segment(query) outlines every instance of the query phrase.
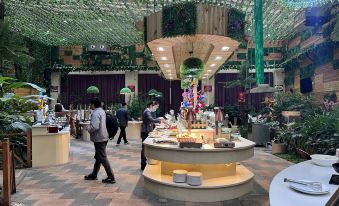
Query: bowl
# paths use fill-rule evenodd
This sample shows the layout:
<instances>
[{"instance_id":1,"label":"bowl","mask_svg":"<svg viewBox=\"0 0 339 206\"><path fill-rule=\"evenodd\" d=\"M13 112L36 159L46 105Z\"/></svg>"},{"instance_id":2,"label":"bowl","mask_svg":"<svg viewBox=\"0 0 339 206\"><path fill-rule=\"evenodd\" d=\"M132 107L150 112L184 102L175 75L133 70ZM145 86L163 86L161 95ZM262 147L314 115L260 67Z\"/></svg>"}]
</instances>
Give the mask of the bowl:
<instances>
[{"instance_id":1,"label":"bowl","mask_svg":"<svg viewBox=\"0 0 339 206\"><path fill-rule=\"evenodd\" d=\"M311 161L315 164L321 166L328 167L332 166L332 164L336 163L339 159L339 158L335 156L325 155L317 154L313 154L315 155L311 155Z\"/></svg>"},{"instance_id":2,"label":"bowl","mask_svg":"<svg viewBox=\"0 0 339 206\"><path fill-rule=\"evenodd\" d=\"M332 166L337 173L339 173L339 162L337 163L332 164Z\"/></svg>"}]
</instances>

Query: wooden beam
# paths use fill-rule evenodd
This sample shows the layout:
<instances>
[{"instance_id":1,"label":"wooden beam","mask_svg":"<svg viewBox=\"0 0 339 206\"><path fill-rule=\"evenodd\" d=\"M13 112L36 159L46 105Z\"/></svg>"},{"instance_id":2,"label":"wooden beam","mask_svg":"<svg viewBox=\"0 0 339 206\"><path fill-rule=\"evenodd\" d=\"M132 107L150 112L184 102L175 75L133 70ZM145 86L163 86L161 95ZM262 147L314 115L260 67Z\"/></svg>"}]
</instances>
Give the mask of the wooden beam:
<instances>
[{"instance_id":1,"label":"wooden beam","mask_svg":"<svg viewBox=\"0 0 339 206\"><path fill-rule=\"evenodd\" d=\"M2 188L3 204L5 206L9 206L11 203L11 165L10 148L10 144L8 139L6 139L1 143L3 154L3 190Z\"/></svg>"}]
</instances>

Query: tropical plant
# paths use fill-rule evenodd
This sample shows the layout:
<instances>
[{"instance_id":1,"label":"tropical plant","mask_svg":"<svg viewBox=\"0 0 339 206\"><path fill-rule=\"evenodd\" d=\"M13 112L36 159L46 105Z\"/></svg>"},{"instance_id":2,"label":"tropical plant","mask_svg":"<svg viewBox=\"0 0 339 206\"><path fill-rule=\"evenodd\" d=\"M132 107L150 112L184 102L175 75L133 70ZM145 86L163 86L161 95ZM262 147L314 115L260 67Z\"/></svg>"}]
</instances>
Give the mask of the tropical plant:
<instances>
[{"instance_id":1,"label":"tropical plant","mask_svg":"<svg viewBox=\"0 0 339 206\"><path fill-rule=\"evenodd\" d=\"M134 119L138 119L142 117L142 114L145 109L148 102L152 100L147 96L149 95L141 94L141 93L137 95L139 96L133 96L129 102L128 107L128 111L129 117Z\"/></svg>"},{"instance_id":2,"label":"tropical plant","mask_svg":"<svg viewBox=\"0 0 339 206\"><path fill-rule=\"evenodd\" d=\"M19 82L15 79L7 77L0 77L0 85L2 85L0 88L0 133L12 133L18 131L24 131L30 127L31 123L30 119L26 115L27 112L37 108L38 103L37 98L31 97L20 97L12 93L13 89L25 87L29 87L34 88L41 92L45 92L45 90L33 84L24 82Z\"/></svg>"},{"instance_id":3,"label":"tropical plant","mask_svg":"<svg viewBox=\"0 0 339 206\"><path fill-rule=\"evenodd\" d=\"M249 133L248 129L248 125L246 124L247 125L243 125L239 127L239 131L242 137L248 139L248 131Z\"/></svg>"},{"instance_id":4,"label":"tropical plant","mask_svg":"<svg viewBox=\"0 0 339 206\"><path fill-rule=\"evenodd\" d=\"M283 121L282 111L300 111L301 113L301 118L302 120L306 118L307 117L312 116L318 113L322 113L321 108L315 105L312 97L304 95L300 93L279 93L275 94L274 99L273 109L272 114L273 112L273 118L271 119L275 119L281 122Z\"/></svg>"},{"instance_id":5,"label":"tropical plant","mask_svg":"<svg viewBox=\"0 0 339 206\"><path fill-rule=\"evenodd\" d=\"M238 106L234 105L230 105L228 104L226 105L225 105L223 109L224 113L229 115L229 117L238 117L240 116L240 112L239 111Z\"/></svg>"},{"instance_id":6,"label":"tropical plant","mask_svg":"<svg viewBox=\"0 0 339 206\"><path fill-rule=\"evenodd\" d=\"M238 79L225 82L218 82L224 85L223 86L223 87L228 88L240 87L241 88L245 91L250 88L251 88L252 84L255 83L255 79L253 75L249 73L250 65L249 67L248 63L244 63L240 66L239 71L239 77Z\"/></svg>"},{"instance_id":7,"label":"tropical plant","mask_svg":"<svg viewBox=\"0 0 339 206\"><path fill-rule=\"evenodd\" d=\"M286 143L287 147L290 152L295 152L298 148L310 154L328 154L333 155L335 151L339 146L339 108L334 111L330 112L326 112L307 117L300 123L293 123L287 126L280 128L277 138L278 141Z\"/></svg>"},{"instance_id":8,"label":"tropical plant","mask_svg":"<svg viewBox=\"0 0 339 206\"><path fill-rule=\"evenodd\" d=\"M26 46L25 45L23 37L15 33L10 31L9 26L9 24L5 22L0 22L0 75L4 69L12 66L19 65L25 65L33 62L34 60L35 59L28 55L28 50Z\"/></svg>"},{"instance_id":9,"label":"tropical plant","mask_svg":"<svg viewBox=\"0 0 339 206\"><path fill-rule=\"evenodd\" d=\"M300 130L301 135L305 141L305 144L301 145L301 149L310 153L328 154L333 155L335 154L335 150L339 147L339 108L331 112L327 112L320 114L316 114L315 116L311 116L304 121Z\"/></svg>"}]
</instances>

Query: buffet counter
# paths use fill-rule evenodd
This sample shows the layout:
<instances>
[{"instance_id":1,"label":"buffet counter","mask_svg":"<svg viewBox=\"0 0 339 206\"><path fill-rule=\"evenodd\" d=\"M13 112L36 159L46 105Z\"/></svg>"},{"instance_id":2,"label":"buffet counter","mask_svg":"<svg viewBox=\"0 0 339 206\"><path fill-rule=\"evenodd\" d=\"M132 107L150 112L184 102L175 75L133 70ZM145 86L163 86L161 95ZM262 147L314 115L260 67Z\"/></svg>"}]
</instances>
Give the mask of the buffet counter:
<instances>
[{"instance_id":1,"label":"buffet counter","mask_svg":"<svg viewBox=\"0 0 339 206\"><path fill-rule=\"evenodd\" d=\"M142 121L128 121L128 127L126 129L126 134L128 141L129 139L140 140L141 136L140 137L141 133L141 129ZM120 131L119 130L116 137L118 138L118 137L120 133Z\"/></svg>"},{"instance_id":2,"label":"buffet counter","mask_svg":"<svg viewBox=\"0 0 339 206\"><path fill-rule=\"evenodd\" d=\"M68 163L69 159L70 141L70 132L65 129L56 133L48 133L47 126L33 126L32 129L32 167L50 166Z\"/></svg>"},{"instance_id":3,"label":"buffet counter","mask_svg":"<svg viewBox=\"0 0 339 206\"><path fill-rule=\"evenodd\" d=\"M254 154L254 149L255 143L243 138L239 137L234 141L235 145L233 148L214 148L212 144L203 144L201 148L181 148L177 145L168 143L157 143L154 138L148 137L144 142L145 150L145 154L148 159L159 160L147 165L143 173L145 181L145 187L152 192L163 197L182 201L199 202L211 202L222 201L237 198L252 191L253 177L253 173L237 162L251 158ZM202 174L202 183L196 187L186 183L180 183L174 182L173 175L174 170L193 172L197 172ZM206 129L203 131L209 133ZM191 130L197 133L198 131Z\"/></svg>"}]
</instances>

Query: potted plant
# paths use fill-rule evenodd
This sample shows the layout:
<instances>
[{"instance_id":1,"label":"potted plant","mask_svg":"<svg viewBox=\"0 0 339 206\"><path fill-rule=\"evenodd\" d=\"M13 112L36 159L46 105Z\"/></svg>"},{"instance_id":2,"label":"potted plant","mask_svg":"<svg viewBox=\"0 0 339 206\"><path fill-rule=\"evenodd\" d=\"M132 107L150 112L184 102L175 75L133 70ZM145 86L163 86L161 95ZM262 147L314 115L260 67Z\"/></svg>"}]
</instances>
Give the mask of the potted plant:
<instances>
[{"instance_id":1,"label":"potted plant","mask_svg":"<svg viewBox=\"0 0 339 206\"><path fill-rule=\"evenodd\" d=\"M287 146L284 141L284 136L289 135L289 132L285 132L281 131L271 142L272 146L272 154L275 154L286 153L287 149Z\"/></svg>"},{"instance_id":2,"label":"potted plant","mask_svg":"<svg viewBox=\"0 0 339 206\"><path fill-rule=\"evenodd\" d=\"M277 154L286 153L287 149L287 147L285 143L281 142L277 139L273 139L275 140L272 140L272 154Z\"/></svg>"}]
</instances>

